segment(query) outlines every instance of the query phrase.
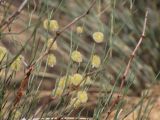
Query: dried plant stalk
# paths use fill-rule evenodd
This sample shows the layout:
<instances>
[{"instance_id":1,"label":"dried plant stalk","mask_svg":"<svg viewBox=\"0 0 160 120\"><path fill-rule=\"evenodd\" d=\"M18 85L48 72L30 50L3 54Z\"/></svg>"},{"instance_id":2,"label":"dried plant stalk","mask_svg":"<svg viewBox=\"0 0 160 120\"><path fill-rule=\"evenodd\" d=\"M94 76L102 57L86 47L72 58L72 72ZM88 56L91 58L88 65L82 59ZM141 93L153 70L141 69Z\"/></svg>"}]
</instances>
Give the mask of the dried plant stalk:
<instances>
[{"instance_id":1,"label":"dried plant stalk","mask_svg":"<svg viewBox=\"0 0 160 120\"><path fill-rule=\"evenodd\" d=\"M121 78L120 89L121 92L122 90L122 89L124 86L125 81L130 69L131 65L136 53L142 42L145 36L146 27L148 15L148 9L145 14L145 18L143 26L143 30L140 38L139 41L133 51L131 55L127 65L123 74ZM118 105L119 100L120 101L121 98L120 91L116 98L111 105L109 109L105 119L108 119L109 115L110 115L112 110L117 103Z\"/></svg>"},{"instance_id":2,"label":"dried plant stalk","mask_svg":"<svg viewBox=\"0 0 160 120\"><path fill-rule=\"evenodd\" d=\"M31 67L28 68L24 79L23 79L17 92L17 94L14 102L14 106L15 106L19 103L21 99L28 84L29 78L33 69L32 65Z\"/></svg>"},{"instance_id":3,"label":"dried plant stalk","mask_svg":"<svg viewBox=\"0 0 160 120\"><path fill-rule=\"evenodd\" d=\"M7 20L2 21L0 25L1 30L3 27L3 30L11 24L14 20L21 12L25 6L27 4L28 0L24 0L19 7L17 11L15 11L11 16L10 15L8 19L7 17Z\"/></svg>"}]
</instances>

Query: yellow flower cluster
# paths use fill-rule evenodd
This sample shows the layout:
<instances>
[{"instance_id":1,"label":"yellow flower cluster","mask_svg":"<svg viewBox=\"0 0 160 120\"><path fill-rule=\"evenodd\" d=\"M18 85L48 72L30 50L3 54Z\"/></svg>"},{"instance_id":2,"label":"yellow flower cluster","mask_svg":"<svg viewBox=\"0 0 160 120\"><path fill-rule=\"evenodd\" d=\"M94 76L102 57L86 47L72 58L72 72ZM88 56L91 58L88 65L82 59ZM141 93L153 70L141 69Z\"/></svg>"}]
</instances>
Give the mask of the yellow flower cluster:
<instances>
[{"instance_id":1,"label":"yellow flower cluster","mask_svg":"<svg viewBox=\"0 0 160 120\"><path fill-rule=\"evenodd\" d=\"M51 47L50 46L52 47L49 49L53 50L56 50L57 48L57 42L56 41L52 44L53 40L51 37L49 40L48 38L47 44L47 48ZM53 44L51 45L53 46L50 45Z\"/></svg>"},{"instance_id":2,"label":"yellow flower cluster","mask_svg":"<svg viewBox=\"0 0 160 120\"><path fill-rule=\"evenodd\" d=\"M50 67L54 67L52 66L56 65L56 56L55 58L54 54L49 54L47 59L47 63Z\"/></svg>"},{"instance_id":3,"label":"yellow flower cluster","mask_svg":"<svg viewBox=\"0 0 160 120\"><path fill-rule=\"evenodd\" d=\"M50 67L52 67L56 65L56 58L54 54L49 54L47 59L47 63ZM48 41L47 41L47 48L49 49L50 48L50 50L56 50L57 49L57 44L56 41L52 44L53 40L52 38L48 39ZM52 45L52 46L51 45Z\"/></svg>"},{"instance_id":4,"label":"yellow flower cluster","mask_svg":"<svg viewBox=\"0 0 160 120\"><path fill-rule=\"evenodd\" d=\"M74 62L81 63L83 59L82 54L78 51L76 50L72 52L71 57Z\"/></svg>"},{"instance_id":5,"label":"yellow flower cluster","mask_svg":"<svg viewBox=\"0 0 160 120\"><path fill-rule=\"evenodd\" d=\"M1 46L0 47L0 62L6 58L7 52L6 48Z\"/></svg>"},{"instance_id":6,"label":"yellow flower cluster","mask_svg":"<svg viewBox=\"0 0 160 120\"><path fill-rule=\"evenodd\" d=\"M17 57L13 62L10 67L11 67L11 69L15 71L19 71L21 67L22 63L22 62L24 59L24 57L20 55L20 56Z\"/></svg>"},{"instance_id":7,"label":"yellow flower cluster","mask_svg":"<svg viewBox=\"0 0 160 120\"><path fill-rule=\"evenodd\" d=\"M77 96L78 100L82 103L86 103L88 99L88 96L86 91L78 91Z\"/></svg>"},{"instance_id":8,"label":"yellow flower cluster","mask_svg":"<svg viewBox=\"0 0 160 120\"><path fill-rule=\"evenodd\" d=\"M88 98L87 92L85 91L78 91L77 95L74 99L73 97L70 102L70 106L74 106L72 107L77 108L82 104L85 104L87 102Z\"/></svg>"},{"instance_id":9,"label":"yellow flower cluster","mask_svg":"<svg viewBox=\"0 0 160 120\"><path fill-rule=\"evenodd\" d=\"M57 88L54 90L53 91L54 96L59 97L61 96L64 90L65 86L71 85L70 84L70 82L72 78L71 76L65 76L61 77L57 85Z\"/></svg>"},{"instance_id":10,"label":"yellow flower cluster","mask_svg":"<svg viewBox=\"0 0 160 120\"><path fill-rule=\"evenodd\" d=\"M98 68L100 66L101 62L101 60L99 56L97 55L93 55L91 62L92 67L95 68L93 67Z\"/></svg>"},{"instance_id":11,"label":"yellow flower cluster","mask_svg":"<svg viewBox=\"0 0 160 120\"><path fill-rule=\"evenodd\" d=\"M75 73L72 77L72 79L71 83L76 86L80 85L81 81L82 83L83 77L81 74L76 73L76 75Z\"/></svg>"},{"instance_id":12,"label":"yellow flower cluster","mask_svg":"<svg viewBox=\"0 0 160 120\"><path fill-rule=\"evenodd\" d=\"M81 85L80 86L86 85L90 85L92 82L90 77L89 76L84 78L81 74L75 73L77 74L75 74L71 77L73 78L69 80L71 80L70 83L71 84L73 84L75 86Z\"/></svg>"},{"instance_id":13,"label":"yellow flower cluster","mask_svg":"<svg viewBox=\"0 0 160 120\"><path fill-rule=\"evenodd\" d=\"M54 90L53 91L54 96L56 97L60 97L63 93L63 90L65 89L63 89L59 87Z\"/></svg>"},{"instance_id":14,"label":"yellow flower cluster","mask_svg":"<svg viewBox=\"0 0 160 120\"><path fill-rule=\"evenodd\" d=\"M66 86L70 85L72 80L72 76L68 75L69 76L64 76L61 78L60 79L58 85L58 87L60 87L64 88L65 86L66 84Z\"/></svg>"},{"instance_id":15,"label":"yellow flower cluster","mask_svg":"<svg viewBox=\"0 0 160 120\"><path fill-rule=\"evenodd\" d=\"M57 21L55 20L53 20L45 19L43 23L43 27L48 30L57 31L59 29L59 25Z\"/></svg>"},{"instance_id":16,"label":"yellow flower cluster","mask_svg":"<svg viewBox=\"0 0 160 120\"><path fill-rule=\"evenodd\" d=\"M61 77L58 82L57 87L58 88L54 89L52 94L57 97L61 96L65 88L65 87L69 87L71 85L77 86L80 85L81 86L86 85L90 85L92 82L89 76L83 79L83 76L80 74L76 73L76 74L71 75L73 76L70 75Z\"/></svg>"},{"instance_id":17,"label":"yellow flower cluster","mask_svg":"<svg viewBox=\"0 0 160 120\"><path fill-rule=\"evenodd\" d=\"M104 38L104 34L101 32L94 32L92 38L93 36L94 41L98 43L99 43L103 42Z\"/></svg>"},{"instance_id":18,"label":"yellow flower cluster","mask_svg":"<svg viewBox=\"0 0 160 120\"><path fill-rule=\"evenodd\" d=\"M77 26L76 31L78 34L84 33L82 32L84 31L82 26Z\"/></svg>"}]
</instances>

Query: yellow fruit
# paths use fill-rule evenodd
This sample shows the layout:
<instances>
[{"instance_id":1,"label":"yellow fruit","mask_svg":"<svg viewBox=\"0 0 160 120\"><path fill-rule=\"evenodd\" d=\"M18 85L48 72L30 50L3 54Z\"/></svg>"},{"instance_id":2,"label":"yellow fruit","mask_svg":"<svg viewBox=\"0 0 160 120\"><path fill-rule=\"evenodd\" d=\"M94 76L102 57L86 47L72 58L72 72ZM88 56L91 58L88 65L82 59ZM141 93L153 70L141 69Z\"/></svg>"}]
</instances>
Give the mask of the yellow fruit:
<instances>
[{"instance_id":1,"label":"yellow fruit","mask_svg":"<svg viewBox=\"0 0 160 120\"><path fill-rule=\"evenodd\" d=\"M100 66L101 62L101 60L99 56L97 55L93 55L91 62L92 67L95 68L93 67L98 68Z\"/></svg>"},{"instance_id":2,"label":"yellow fruit","mask_svg":"<svg viewBox=\"0 0 160 120\"><path fill-rule=\"evenodd\" d=\"M94 33L93 34L93 38L95 42L99 43L103 42L104 38L104 36L102 32L96 32Z\"/></svg>"},{"instance_id":3,"label":"yellow fruit","mask_svg":"<svg viewBox=\"0 0 160 120\"><path fill-rule=\"evenodd\" d=\"M62 96L63 92L64 89L60 87L57 87L54 91L53 89L53 93L55 97L59 97Z\"/></svg>"},{"instance_id":4,"label":"yellow fruit","mask_svg":"<svg viewBox=\"0 0 160 120\"><path fill-rule=\"evenodd\" d=\"M79 51L76 50L72 52L71 57L74 62L78 62L78 63L82 62L82 58L83 60L82 55Z\"/></svg>"},{"instance_id":5,"label":"yellow fruit","mask_svg":"<svg viewBox=\"0 0 160 120\"><path fill-rule=\"evenodd\" d=\"M86 103L88 99L88 96L86 91L78 91L77 96L78 100L82 103Z\"/></svg>"},{"instance_id":6,"label":"yellow fruit","mask_svg":"<svg viewBox=\"0 0 160 120\"><path fill-rule=\"evenodd\" d=\"M76 32L79 34L83 33L83 27L82 26L78 26L76 29Z\"/></svg>"},{"instance_id":7,"label":"yellow fruit","mask_svg":"<svg viewBox=\"0 0 160 120\"><path fill-rule=\"evenodd\" d=\"M44 28L49 30L56 31L59 29L59 26L57 21L55 20L50 20L46 19L45 21L44 19L43 26Z\"/></svg>"},{"instance_id":8,"label":"yellow fruit","mask_svg":"<svg viewBox=\"0 0 160 120\"><path fill-rule=\"evenodd\" d=\"M66 84L66 86L70 85L70 84L72 80L72 76L68 75L69 76L64 76L60 78L58 85L58 87L64 88L65 86Z\"/></svg>"},{"instance_id":9,"label":"yellow fruit","mask_svg":"<svg viewBox=\"0 0 160 120\"><path fill-rule=\"evenodd\" d=\"M73 75L72 78L71 83L76 86L79 85L81 84L79 83L81 83L83 79L82 75L81 75L77 73Z\"/></svg>"},{"instance_id":10,"label":"yellow fruit","mask_svg":"<svg viewBox=\"0 0 160 120\"><path fill-rule=\"evenodd\" d=\"M47 64L51 67L53 67L56 63L56 58L53 54L49 54L48 57Z\"/></svg>"}]
</instances>

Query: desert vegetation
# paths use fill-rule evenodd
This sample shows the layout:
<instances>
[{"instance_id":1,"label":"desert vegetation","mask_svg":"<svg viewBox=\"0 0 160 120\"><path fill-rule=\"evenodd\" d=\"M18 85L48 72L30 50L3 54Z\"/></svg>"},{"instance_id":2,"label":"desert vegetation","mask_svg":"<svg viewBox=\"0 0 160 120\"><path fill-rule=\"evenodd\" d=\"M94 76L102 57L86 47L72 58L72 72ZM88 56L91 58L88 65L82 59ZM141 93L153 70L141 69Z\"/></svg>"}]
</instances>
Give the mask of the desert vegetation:
<instances>
[{"instance_id":1,"label":"desert vegetation","mask_svg":"<svg viewBox=\"0 0 160 120\"><path fill-rule=\"evenodd\" d=\"M160 14L160 1L138 0L0 0L0 120L33 120L37 119L74 120L140 120L159 120L160 116L160 87L159 83L160 65Z\"/></svg>"}]
</instances>

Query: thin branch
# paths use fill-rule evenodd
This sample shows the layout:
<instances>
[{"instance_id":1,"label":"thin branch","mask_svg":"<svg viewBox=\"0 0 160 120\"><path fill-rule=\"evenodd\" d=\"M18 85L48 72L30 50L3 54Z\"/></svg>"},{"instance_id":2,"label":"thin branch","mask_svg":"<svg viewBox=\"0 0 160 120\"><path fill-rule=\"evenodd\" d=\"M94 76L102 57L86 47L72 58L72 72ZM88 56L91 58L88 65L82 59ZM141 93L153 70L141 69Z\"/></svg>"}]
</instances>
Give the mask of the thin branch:
<instances>
[{"instance_id":1,"label":"thin branch","mask_svg":"<svg viewBox=\"0 0 160 120\"><path fill-rule=\"evenodd\" d=\"M124 73L122 77L122 80L120 88L121 88L121 90L124 85L124 81L125 81L128 74L129 70L131 66L131 64L135 56L136 52L140 46L145 36L146 25L147 23L148 11L147 9L145 16L145 21L144 22L142 34L137 45L136 46L131 55L126 68Z\"/></svg>"},{"instance_id":2,"label":"thin branch","mask_svg":"<svg viewBox=\"0 0 160 120\"><path fill-rule=\"evenodd\" d=\"M17 10L17 11L14 12L8 19L1 22L0 26L1 30L3 27L3 30L10 25L21 12L25 6L27 4L28 0L24 0L21 4Z\"/></svg>"},{"instance_id":3,"label":"thin branch","mask_svg":"<svg viewBox=\"0 0 160 120\"><path fill-rule=\"evenodd\" d=\"M14 103L14 107L20 102L21 98L23 95L26 88L28 84L29 78L33 69L33 67L32 66L28 68L24 79L22 80L19 88L17 92L17 93Z\"/></svg>"},{"instance_id":4,"label":"thin branch","mask_svg":"<svg viewBox=\"0 0 160 120\"><path fill-rule=\"evenodd\" d=\"M138 43L137 44L132 53L129 60L124 72L122 78L121 76L120 90L121 91L124 86L125 81L130 69L131 65L132 62L136 54L136 53L140 46L143 40L144 40L146 28L148 17L148 9L145 14L145 18L143 26L143 30L140 38ZM108 112L107 116L106 114L106 120L108 118L111 113L111 111L120 100L121 98L120 91L118 95L117 97L116 97L113 103L109 109Z\"/></svg>"},{"instance_id":5,"label":"thin branch","mask_svg":"<svg viewBox=\"0 0 160 120\"><path fill-rule=\"evenodd\" d=\"M48 48L47 50L46 48L46 52L45 50L43 54L42 52L42 55L38 58L37 59L33 64L35 64L45 57L49 52L49 51L54 43L57 39L60 35L61 36L62 33L69 28L78 21L90 13L91 8L93 7L96 2L96 0L94 0L91 4L87 11L85 12L81 15L75 18L75 19L65 26L59 31L57 31L55 36L54 37L52 42Z\"/></svg>"}]
</instances>

